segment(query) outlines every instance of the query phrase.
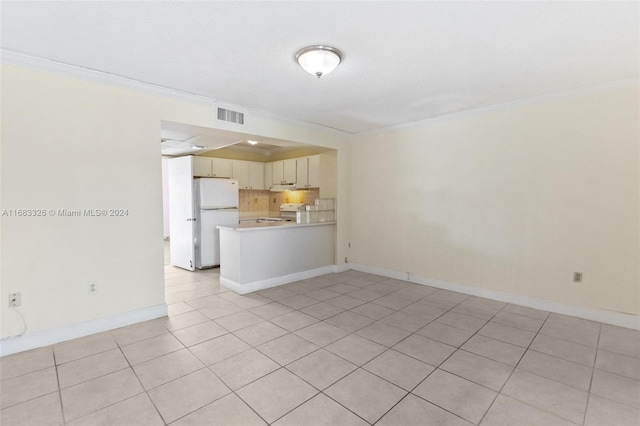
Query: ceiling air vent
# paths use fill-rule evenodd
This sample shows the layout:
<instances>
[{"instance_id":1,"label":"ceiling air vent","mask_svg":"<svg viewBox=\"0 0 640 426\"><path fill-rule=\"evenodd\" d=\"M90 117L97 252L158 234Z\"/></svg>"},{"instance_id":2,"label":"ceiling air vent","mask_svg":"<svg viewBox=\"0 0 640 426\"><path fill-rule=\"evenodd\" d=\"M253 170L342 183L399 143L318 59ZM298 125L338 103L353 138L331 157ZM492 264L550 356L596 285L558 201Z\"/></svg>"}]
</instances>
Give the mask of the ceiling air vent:
<instances>
[{"instance_id":1,"label":"ceiling air vent","mask_svg":"<svg viewBox=\"0 0 640 426\"><path fill-rule=\"evenodd\" d=\"M244 123L244 113L218 107L218 112L217 116L219 120L230 122L243 125Z\"/></svg>"}]
</instances>

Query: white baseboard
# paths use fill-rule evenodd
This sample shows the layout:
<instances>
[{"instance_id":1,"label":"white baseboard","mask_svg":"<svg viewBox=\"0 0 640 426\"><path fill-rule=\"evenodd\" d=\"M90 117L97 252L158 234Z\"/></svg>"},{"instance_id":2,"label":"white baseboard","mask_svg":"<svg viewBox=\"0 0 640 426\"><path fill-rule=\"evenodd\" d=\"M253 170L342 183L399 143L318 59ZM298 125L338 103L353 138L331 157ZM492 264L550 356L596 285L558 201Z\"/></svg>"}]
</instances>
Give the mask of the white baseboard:
<instances>
[{"instance_id":1,"label":"white baseboard","mask_svg":"<svg viewBox=\"0 0 640 426\"><path fill-rule=\"evenodd\" d=\"M391 278L408 281L414 283L485 298L519 305L550 312L567 315L631 329L640 330L640 317L634 315L594 308L568 304L495 290L488 289L454 282L421 277L413 274L359 264L349 263L351 269Z\"/></svg>"},{"instance_id":2,"label":"white baseboard","mask_svg":"<svg viewBox=\"0 0 640 426\"><path fill-rule=\"evenodd\" d=\"M0 341L0 356L8 355L53 344L130 325L145 321L163 317L168 315L168 308L166 304L163 304L96 319L46 330L26 334L22 336L8 338Z\"/></svg>"},{"instance_id":3,"label":"white baseboard","mask_svg":"<svg viewBox=\"0 0 640 426\"><path fill-rule=\"evenodd\" d=\"M345 272L351 269L352 269L349 263L343 263L345 264L335 265L335 270L333 271L337 273L344 272Z\"/></svg>"},{"instance_id":4,"label":"white baseboard","mask_svg":"<svg viewBox=\"0 0 640 426\"><path fill-rule=\"evenodd\" d=\"M338 267L335 265L329 265L323 267L272 278L264 280L251 282L252 283L241 284L226 278L220 276L220 285L239 294L246 294L302 280L313 278L318 276L336 272ZM348 266L345 270L349 270Z\"/></svg>"},{"instance_id":5,"label":"white baseboard","mask_svg":"<svg viewBox=\"0 0 640 426\"><path fill-rule=\"evenodd\" d=\"M351 269L358 271L386 277L405 281L409 281L409 273L405 272L398 271L387 269L352 263L349 263Z\"/></svg>"}]
</instances>

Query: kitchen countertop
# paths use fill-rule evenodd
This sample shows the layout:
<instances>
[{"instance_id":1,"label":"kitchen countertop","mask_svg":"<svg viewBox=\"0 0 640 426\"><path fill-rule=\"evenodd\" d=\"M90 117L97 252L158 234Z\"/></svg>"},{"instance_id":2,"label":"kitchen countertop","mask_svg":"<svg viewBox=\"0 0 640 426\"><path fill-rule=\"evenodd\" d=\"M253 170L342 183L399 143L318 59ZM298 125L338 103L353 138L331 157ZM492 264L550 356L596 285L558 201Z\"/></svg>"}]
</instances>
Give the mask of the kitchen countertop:
<instances>
[{"instance_id":1,"label":"kitchen countertop","mask_svg":"<svg viewBox=\"0 0 640 426\"><path fill-rule=\"evenodd\" d=\"M256 223L252 222L248 223L242 223L238 225L230 226L218 226L219 229L228 229L236 231L250 231L255 230L278 229L278 228L283 229L298 228L307 227L329 225L333 225L337 223L335 221L331 222L324 222L305 224L298 224L295 222L290 222L284 221L282 222L270 222Z\"/></svg>"},{"instance_id":2,"label":"kitchen countertop","mask_svg":"<svg viewBox=\"0 0 640 426\"><path fill-rule=\"evenodd\" d=\"M239 217L239 221L247 221L256 220L260 218L269 217L279 218L281 216L274 216L268 214L264 214L262 215L253 215L243 216Z\"/></svg>"}]
</instances>

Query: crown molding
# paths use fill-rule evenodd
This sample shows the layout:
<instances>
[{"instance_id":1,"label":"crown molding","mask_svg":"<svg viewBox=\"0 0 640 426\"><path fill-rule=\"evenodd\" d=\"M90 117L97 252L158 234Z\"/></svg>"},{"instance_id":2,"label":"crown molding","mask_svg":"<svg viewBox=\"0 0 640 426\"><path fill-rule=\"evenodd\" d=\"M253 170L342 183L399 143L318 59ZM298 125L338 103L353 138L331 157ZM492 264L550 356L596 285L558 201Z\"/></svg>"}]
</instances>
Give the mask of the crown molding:
<instances>
[{"instance_id":1,"label":"crown molding","mask_svg":"<svg viewBox=\"0 0 640 426\"><path fill-rule=\"evenodd\" d=\"M354 134L353 136L359 136L372 135L392 131L410 129L438 122L467 118L485 115L491 113L509 110L517 108L560 100L573 98L590 94L594 94L616 89L637 87L640 83L640 77L634 77L623 79L576 88L497 104L451 113L445 114L438 116L379 128Z\"/></svg>"},{"instance_id":2,"label":"crown molding","mask_svg":"<svg viewBox=\"0 0 640 426\"><path fill-rule=\"evenodd\" d=\"M205 105L215 105L216 100L208 97L198 95L116 75L107 73L93 69L66 64L4 49L0 49L0 63L55 74L60 76L74 78L86 81L134 91L150 95L165 97L181 101Z\"/></svg>"}]
</instances>

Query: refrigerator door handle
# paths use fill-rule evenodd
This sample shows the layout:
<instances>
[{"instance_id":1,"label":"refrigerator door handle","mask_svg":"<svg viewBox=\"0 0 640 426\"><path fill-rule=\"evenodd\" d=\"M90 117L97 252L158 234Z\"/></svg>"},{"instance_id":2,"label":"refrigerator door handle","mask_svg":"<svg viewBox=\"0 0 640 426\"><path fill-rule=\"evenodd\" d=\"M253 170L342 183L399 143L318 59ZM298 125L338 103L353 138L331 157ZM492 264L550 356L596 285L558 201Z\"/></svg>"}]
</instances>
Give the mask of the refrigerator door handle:
<instances>
[{"instance_id":1,"label":"refrigerator door handle","mask_svg":"<svg viewBox=\"0 0 640 426\"><path fill-rule=\"evenodd\" d=\"M207 211L238 211L238 208L236 207L205 207L200 209L200 210Z\"/></svg>"}]
</instances>

